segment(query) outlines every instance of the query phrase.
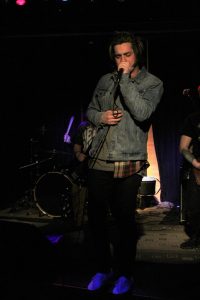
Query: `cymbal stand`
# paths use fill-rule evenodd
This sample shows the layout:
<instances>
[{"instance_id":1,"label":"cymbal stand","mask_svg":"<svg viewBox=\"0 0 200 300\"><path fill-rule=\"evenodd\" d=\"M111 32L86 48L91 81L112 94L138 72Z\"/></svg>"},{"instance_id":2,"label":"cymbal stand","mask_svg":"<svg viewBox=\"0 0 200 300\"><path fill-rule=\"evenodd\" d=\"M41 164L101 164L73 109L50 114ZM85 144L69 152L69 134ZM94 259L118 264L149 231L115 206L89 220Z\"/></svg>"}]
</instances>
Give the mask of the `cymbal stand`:
<instances>
[{"instance_id":1,"label":"cymbal stand","mask_svg":"<svg viewBox=\"0 0 200 300\"><path fill-rule=\"evenodd\" d=\"M34 183L35 179L39 173L38 162L38 154L36 150L38 142L38 140L33 139L35 138L30 138L29 143L30 141L29 155L30 159L30 163L20 167L19 169L20 171L27 170L28 170L28 183L27 181L28 186L26 190L24 191L24 195L22 198L21 203L22 201L21 205L26 208L31 208L35 207L34 201L33 198L33 191Z\"/></svg>"},{"instance_id":2,"label":"cymbal stand","mask_svg":"<svg viewBox=\"0 0 200 300\"><path fill-rule=\"evenodd\" d=\"M33 195L34 194L34 190L36 182L39 177L39 166L42 164L47 162L48 161L53 159L53 157L49 157L49 158L44 159L40 161L36 160L38 161L20 167L20 170L27 169L25 168L30 168L30 182L31 186L29 190L25 192L24 201L27 208L27 206L30 208L36 207ZM33 171L32 167L36 167L35 179L34 180Z\"/></svg>"}]
</instances>

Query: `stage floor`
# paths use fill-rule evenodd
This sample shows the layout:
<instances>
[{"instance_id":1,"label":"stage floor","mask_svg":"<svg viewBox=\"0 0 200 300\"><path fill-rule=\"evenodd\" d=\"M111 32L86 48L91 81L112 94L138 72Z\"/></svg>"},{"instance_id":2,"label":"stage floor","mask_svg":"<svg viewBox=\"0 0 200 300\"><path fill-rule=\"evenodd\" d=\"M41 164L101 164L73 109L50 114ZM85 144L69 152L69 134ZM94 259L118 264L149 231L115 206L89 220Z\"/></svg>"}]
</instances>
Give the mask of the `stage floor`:
<instances>
[{"instance_id":1,"label":"stage floor","mask_svg":"<svg viewBox=\"0 0 200 300\"><path fill-rule=\"evenodd\" d=\"M135 287L129 299L196 299L195 296L199 291L200 281L199 276L195 275L199 268L200 256L200 249L184 250L180 248L180 244L187 239L183 224L180 223L179 210L167 204L137 209L137 220L141 235L138 242L135 272ZM49 216L42 213L39 208L33 205L27 207L21 206L9 208L0 210L0 222L4 223L13 224L12 231L6 233L11 235L13 250L13 255L16 260L25 255L29 261L33 260L28 270L32 273L33 264L42 264L43 256L42 251L36 252L27 247L25 238L23 249L24 253L14 254L18 244L17 236L21 233L15 224L24 224L24 226L34 227L38 233L48 240L55 250L57 260L53 269L55 273L46 293L47 294L55 295L58 299L91 299L110 299L114 297L109 290L98 294L89 294L86 288L88 281L93 274L90 247L90 243L87 226L87 220L82 226L76 227L70 218L62 218ZM29 235L29 227L24 230L24 236ZM43 295L43 299L50 299L48 298ZM11 263L9 267L14 267ZM9 281L13 283L13 278Z\"/></svg>"}]
</instances>

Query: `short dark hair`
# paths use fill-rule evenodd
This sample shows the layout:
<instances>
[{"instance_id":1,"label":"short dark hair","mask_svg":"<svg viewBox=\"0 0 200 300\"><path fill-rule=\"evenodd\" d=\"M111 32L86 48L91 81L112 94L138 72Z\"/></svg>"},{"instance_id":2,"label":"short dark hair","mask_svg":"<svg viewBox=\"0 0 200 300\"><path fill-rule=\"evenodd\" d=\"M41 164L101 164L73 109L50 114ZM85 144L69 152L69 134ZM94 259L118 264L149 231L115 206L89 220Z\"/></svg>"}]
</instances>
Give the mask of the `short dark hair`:
<instances>
[{"instance_id":1,"label":"short dark hair","mask_svg":"<svg viewBox=\"0 0 200 300\"><path fill-rule=\"evenodd\" d=\"M109 48L109 54L112 61L114 61L114 46L124 43L128 43L127 42L131 43L133 51L136 56L137 60L137 64L140 68L145 64L144 49L144 45L140 37L136 36L131 32L127 31L115 31L110 43Z\"/></svg>"}]
</instances>

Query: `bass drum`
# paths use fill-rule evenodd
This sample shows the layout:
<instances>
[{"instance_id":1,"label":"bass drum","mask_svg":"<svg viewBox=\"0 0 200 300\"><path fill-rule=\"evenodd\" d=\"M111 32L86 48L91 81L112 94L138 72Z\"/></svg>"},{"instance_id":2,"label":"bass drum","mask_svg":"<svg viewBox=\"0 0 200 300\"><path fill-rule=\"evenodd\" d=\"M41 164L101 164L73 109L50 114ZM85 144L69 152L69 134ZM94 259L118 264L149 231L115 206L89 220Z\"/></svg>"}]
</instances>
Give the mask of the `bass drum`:
<instances>
[{"instance_id":1,"label":"bass drum","mask_svg":"<svg viewBox=\"0 0 200 300\"><path fill-rule=\"evenodd\" d=\"M67 217L71 216L72 212L72 195L73 181L66 175L61 172L48 172L42 175L37 181L34 190L34 200L36 203L36 205L43 214L54 217Z\"/></svg>"}]
</instances>

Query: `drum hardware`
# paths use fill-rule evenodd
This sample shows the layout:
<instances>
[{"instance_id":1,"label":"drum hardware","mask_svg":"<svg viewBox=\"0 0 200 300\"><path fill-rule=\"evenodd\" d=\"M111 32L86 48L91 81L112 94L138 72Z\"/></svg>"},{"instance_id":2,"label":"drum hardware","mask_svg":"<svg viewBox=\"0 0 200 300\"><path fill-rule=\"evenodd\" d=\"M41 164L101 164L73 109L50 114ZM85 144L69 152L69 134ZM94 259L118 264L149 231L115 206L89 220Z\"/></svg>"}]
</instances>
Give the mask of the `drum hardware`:
<instances>
[{"instance_id":1,"label":"drum hardware","mask_svg":"<svg viewBox=\"0 0 200 300\"><path fill-rule=\"evenodd\" d=\"M30 138L29 142L30 140L30 160L32 163L33 159L34 156L36 152L37 153L36 149L37 151L36 147L38 147L39 140L33 139L35 138Z\"/></svg>"},{"instance_id":2,"label":"drum hardware","mask_svg":"<svg viewBox=\"0 0 200 300\"><path fill-rule=\"evenodd\" d=\"M23 193L23 197L18 201L18 205L23 208L28 209L35 208L36 206L34 201L33 192L33 188L37 179L41 175L39 167L52 160L53 158L54 157L50 157L40 160L38 160L38 154L34 153L33 154L33 149L32 145L33 143L37 143L38 141L31 139L30 161L31 162L27 164L19 167L19 171L24 171L28 170L28 176L26 176L27 174L25 173L23 180L28 186L24 191ZM28 211L27 214L31 214Z\"/></svg>"},{"instance_id":3,"label":"drum hardware","mask_svg":"<svg viewBox=\"0 0 200 300\"><path fill-rule=\"evenodd\" d=\"M46 162L53 159L53 157L49 157L51 158L44 159L40 161L36 161L32 163L19 167L19 171L20 170L31 167L36 166L37 166Z\"/></svg>"},{"instance_id":4,"label":"drum hardware","mask_svg":"<svg viewBox=\"0 0 200 300\"><path fill-rule=\"evenodd\" d=\"M71 158L72 154L73 153L66 151L62 151L54 149L50 150L44 150L43 153L45 153L50 154L54 156L59 155L70 156Z\"/></svg>"},{"instance_id":5,"label":"drum hardware","mask_svg":"<svg viewBox=\"0 0 200 300\"><path fill-rule=\"evenodd\" d=\"M73 156L72 151L71 151L68 149L65 151L58 150L54 149L50 150L41 150L40 154L44 156L44 155L47 156L47 155L50 156L53 161L51 168L51 170L56 171L64 169L62 168L66 168L70 165L73 158Z\"/></svg>"},{"instance_id":6,"label":"drum hardware","mask_svg":"<svg viewBox=\"0 0 200 300\"><path fill-rule=\"evenodd\" d=\"M66 193L61 195L61 200L62 198L61 204L62 206L61 217L67 218L71 216L72 212L70 204L70 197L69 199L70 195L68 189L68 187Z\"/></svg>"},{"instance_id":7,"label":"drum hardware","mask_svg":"<svg viewBox=\"0 0 200 300\"><path fill-rule=\"evenodd\" d=\"M37 158L39 157L34 155L32 151L31 156L30 163L19 167L19 171L25 171L30 169L29 176L28 174L30 188L24 192L23 203L23 207L29 208L36 207L38 208L41 215L46 215L56 217L71 217L72 212L70 203L71 199L71 193L70 189L72 184L71 179L67 175L60 171L62 164L58 165L57 156L64 155L68 155L68 153L62 151L58 151L54 149L46 152L50 157L39 160ZM43 182L48 178L51 182L51 177L53 180L47 188L47 195L42 195L43 199L40 198L41 189L43 185L47 184ZM46 167L46 162L51 162L51 164ZM52 195L48 194L48 189L50 189ZM46 199L50 197L50 202ZM33 158L37 159L33 162ZM52 190L51 186L55 188ZM62 182L64 177L64 183ZM63 186L66 188L63 190ZM39 189L39 194L37 193Z\"/></svg>"}]
</instances>

